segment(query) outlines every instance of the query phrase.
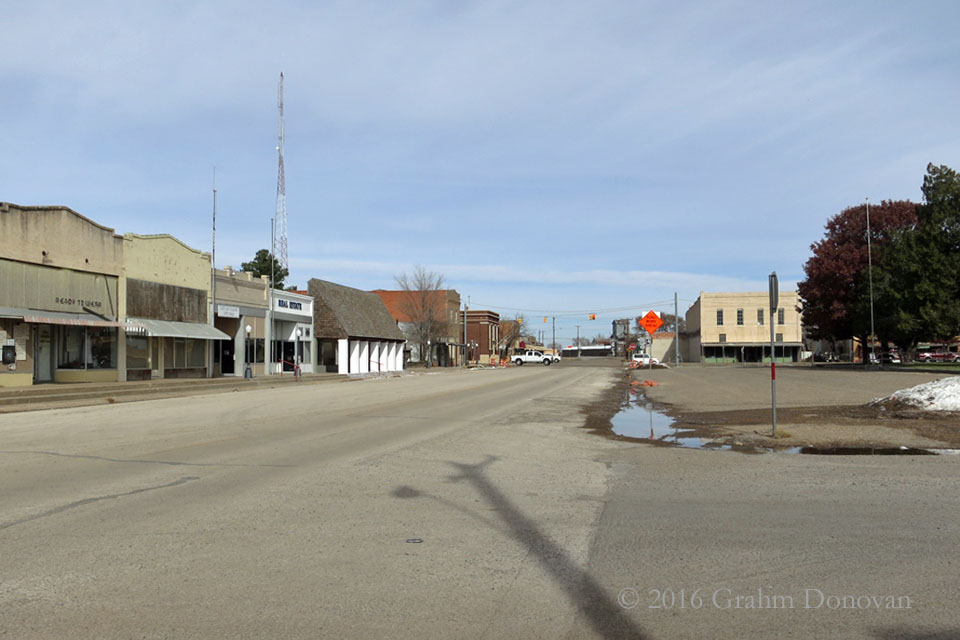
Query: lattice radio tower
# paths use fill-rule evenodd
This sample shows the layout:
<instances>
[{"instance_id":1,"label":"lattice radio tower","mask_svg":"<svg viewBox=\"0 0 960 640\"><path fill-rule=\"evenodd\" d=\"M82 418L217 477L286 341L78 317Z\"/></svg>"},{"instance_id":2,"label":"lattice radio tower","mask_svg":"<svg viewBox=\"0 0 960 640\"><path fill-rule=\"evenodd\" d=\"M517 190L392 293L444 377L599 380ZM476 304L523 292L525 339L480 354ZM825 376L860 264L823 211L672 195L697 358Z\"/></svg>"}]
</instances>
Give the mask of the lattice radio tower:
<instances>
[{"instance_id":1,"label":"lattice radio tower","mask_svg":"<svg viewBox=\"0 0 960 640\"><path fill-rule=\"evenodd\" d=\"M279 114L278 137L278 172L276 202L275 229L275 239L274 256L283 269L289 270L288 256L287 223L284 166L284 129L283 74L281 71L278 87L278 108Z\"/></svg>"}]
</instances>

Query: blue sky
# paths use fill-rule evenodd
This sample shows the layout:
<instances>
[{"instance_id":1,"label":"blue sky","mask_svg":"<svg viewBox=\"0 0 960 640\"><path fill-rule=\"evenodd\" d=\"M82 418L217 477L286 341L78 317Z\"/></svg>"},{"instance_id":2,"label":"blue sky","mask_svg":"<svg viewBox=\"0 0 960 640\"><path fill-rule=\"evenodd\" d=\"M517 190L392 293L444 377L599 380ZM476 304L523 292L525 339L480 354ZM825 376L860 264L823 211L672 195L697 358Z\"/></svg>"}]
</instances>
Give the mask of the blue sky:
<instances>
[{"instance_id":1,"label":"blue sky","mask_svg":"<svg viewBox=\"0 0 960 640\"><path fill-rule=\"evenodd\" d=\"M482 2L54 2L37 0L5 6L0 142L0 200L26 205L63 204L122 233L171 233L196 248L210 250L213 167L218 189L217 264L237 266L269 243L276 198L277 81L285 73L286 187L292 284L317 277L364 289L394 288L394 276L419 264L439 273L475 307L536 319L556 314L559 338L608 332L612 318L671 309L675 290L683 312L701 291L766 290L766 274L775 269L786 288L803 277L802 266L828 217L865 199L916 199L927 162L960 168L960 38L960 2L915 2Z\"/></svg>"}]
</instances>

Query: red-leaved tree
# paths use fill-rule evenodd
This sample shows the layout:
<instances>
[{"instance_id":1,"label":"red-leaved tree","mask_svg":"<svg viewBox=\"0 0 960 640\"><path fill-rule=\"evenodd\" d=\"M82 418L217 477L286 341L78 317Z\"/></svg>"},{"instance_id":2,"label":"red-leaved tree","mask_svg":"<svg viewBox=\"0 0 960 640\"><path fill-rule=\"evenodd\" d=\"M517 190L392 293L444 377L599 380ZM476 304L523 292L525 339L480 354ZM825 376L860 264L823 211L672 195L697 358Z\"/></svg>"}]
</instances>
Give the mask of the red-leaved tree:
<instances>
[{"instance_id":1,"label":"red-leaved tree","mask_svg":"<svg viewBox=\"0 0 960 640\"><path fill-rule=\"evenodd\" d=\"M863 309L868 308L863 299L867 292L868 260L866 205L861 204L844 210L827 221L824 238L810 246L813 254L803 267L807 278L798 284L799 295L803 302L804 324L812 338L819 339L847 339L857 336L865 339L869 331L869 317L864 321ZM877 270L878 256L888 242L892 231L915 226L917 222L916 204L908 201L883 201L878 205L870 204L870 227L874 269Z\"/></svg>"}]
</instances>

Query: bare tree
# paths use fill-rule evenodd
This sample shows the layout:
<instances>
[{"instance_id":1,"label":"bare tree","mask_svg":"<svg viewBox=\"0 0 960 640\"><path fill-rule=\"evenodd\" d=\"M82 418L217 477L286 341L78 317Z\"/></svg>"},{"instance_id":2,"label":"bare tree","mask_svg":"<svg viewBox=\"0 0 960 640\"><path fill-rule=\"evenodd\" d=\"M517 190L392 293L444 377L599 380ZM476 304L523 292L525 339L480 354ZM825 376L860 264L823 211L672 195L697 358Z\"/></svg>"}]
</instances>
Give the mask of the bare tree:
<instances>
[{"instance_id":1,"label":"bare tree","mask_svg":"<svg viewBox=\"0 0 960 640\"><path fill-rule=\"evenodd\" d=\"M420 265L416 265L411 276L405 272L395 278L398 288L408 294L401 299L400 310L410 318L412 337L420 347L421 359L427 359L427 341L435 341L438 337L448 335L448 323L445 313L445 300L443 292L445 284L444 275L429 271Z\"/></svg>"},{"instance_id":2,"label":"bare tree","mask_svg":"<svg viewBox=\"0 0 960 640\"><path fill-rule=\"evenodd\" d=\"M517 315L513 320L505 320L500 322L500 342L499 349L501 358L509 357L515 344L520 340L524 329L521 316Z\"/></svg>"}]
</instances>

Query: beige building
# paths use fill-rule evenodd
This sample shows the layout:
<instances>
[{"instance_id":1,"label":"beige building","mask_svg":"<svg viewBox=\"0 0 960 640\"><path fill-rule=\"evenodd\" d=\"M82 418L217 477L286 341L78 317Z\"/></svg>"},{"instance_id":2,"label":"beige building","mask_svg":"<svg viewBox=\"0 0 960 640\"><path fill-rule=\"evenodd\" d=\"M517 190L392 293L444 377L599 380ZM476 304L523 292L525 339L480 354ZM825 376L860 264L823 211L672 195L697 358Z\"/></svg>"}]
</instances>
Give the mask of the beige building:
<instances>
[{"instance_id":1,"label":"beige building","mask_svg":"<svg viewBox=\"0 0 960 640\"><path fill-rule=\"evenodd\" d=\"M191 248L169 234L139 235L130 233L123 236L123 270L120 284L121 318L126 320L126 338L121 344L121 380L193 377L210 377L214 372L214 343L229 337L213 327L210 321L211 267L210 254Z\"/></svg>"},{"instance_id":2,"label":"beige building","mask_svg":"<svg viewBox=\"0 0 960 640\"><path fill-rule=\"evenodd\" d=\"M220 341L215 350L216 375L228 375L244 376L248 364L251 376L260 376L266 373L268 323L266 319L270 303L268 275L256 279L251 272L236 271L228 266L221 270L216 270L215 291L215 327L229 336L228 340Z\"/></svg>"},{"instance_id":3,"label":"beige building","mask_svg":"<svg viewBox=\"0 0 960 640\"><path fill-rule=\"evenodd\" d=\"M0 362L0 386L21 386L49 382L106 382L163 377L199 377L212 375L212 341L227 337L209 323L210 255L190 248L170 235L143 236L131 234L122 237L65 206L23 206L0 202L0 340L3 358Z\"/></svg>"},{"instance_id":4,"label":"beige building","mask_svg":"<svg viewBox=\"0 0 960 640\"><path fill-rule=\"evenodd\" d=\"M771 319L768 291L762 292L716 293L701 292L699 297L686 313L687 338L683 357L688 362L722 363L770 361L770 321L774 322L775 355L778 362L798 362L801 356L803 331L800 299L796 291L780 291L778 308Z\"/></svg>"},{"instance_id":5,"label":"beige building","mask_svg":"<svg viewBox=\"0 0 960 640\"><path fill-rule=\"evenodd\" d=\"M119 380L121 365L120 345L122 318L118 293L123 263L123 239L111 229L98 224L64 206L24 206L0 202L0 342L3 357L0 366L0 386L25 386L40 382L98 382Z\"/></svg>"}]
</instances>

